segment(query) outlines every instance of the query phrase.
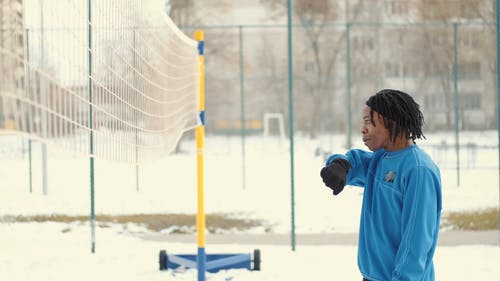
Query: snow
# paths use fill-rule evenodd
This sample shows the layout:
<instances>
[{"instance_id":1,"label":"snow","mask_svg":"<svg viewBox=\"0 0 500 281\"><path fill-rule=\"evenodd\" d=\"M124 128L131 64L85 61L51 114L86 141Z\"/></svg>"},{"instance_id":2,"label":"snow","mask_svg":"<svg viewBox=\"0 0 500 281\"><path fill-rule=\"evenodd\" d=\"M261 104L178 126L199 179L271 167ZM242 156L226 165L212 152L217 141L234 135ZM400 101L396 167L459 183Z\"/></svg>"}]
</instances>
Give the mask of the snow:
<instances>
[{"instance_id":1,"label":"snow","mask_svg":"<svg viewBox=\"0 0 500 281\"><path fill-rule=\"evenodd\" d=\"M143 280L197 280L196 270L174 271L158 271L158 252L164 248L170 253L196 253L197 245L195 239L190 243L149 241L136 235L146 231L142 226L99 225L96 230L96 253L90 253L90 227L88 222L72 223L0 223L0 280L118 280L122 281ZM225 213L244 218L263 219L269 226L252 229L249 233L266 235L266 227L273 233L291 233L291 198L290 157L287 143L276 138L248 137L245 141L245 158L241 152L241 139L237 137L218 137L208 136L205 145L205 213ZM88 215L90 203L89 160L61 153L49 145L48 178L48 195L42 195L40 150L38 142L33 145L33 190L29 191L27 149L26 141L17 136L0 136L0 215L62 214L75 215ZM183 153L172 155L154 163L140 166L138 191L136 184L135 166L96 160L95 185L95 211L99 214L180 213L196 214L197 205L196 164L195 143L191 140L182 142ZM329 189L323 186L318 173L324 161L322 155L314 154L318 147L325 151L344 152L345 136L327 136L313 140L298 135L295 140L294 168L295 230L296 234L323 233L357 233L363 189L351 187L335 198ZM498 150L491 147L496 145L496 132L466 132L461 135L460 143L464 144L461 153L460 186L457 186L453 134L428 134L427 140L419 142L439 163L442 168L444 212L463 210L476 210L498 206L499 199ZM362 280L357 268L355 245L297 245L294 252L289 244L230 244L206 244L207 253L250 253L256 248L262 251L262 271L252 271L231 269L207 275L207 280ZM500 280L500 247L496 245L461 245L457 246L439 246L436 251L435 260L437 280ZM469 142L490 147L478 150L474 155L464 146ZM445 153L437 148L444 139L449 147ZM362 144L354 137L356 147L363 148Z\"/></svg>"}]
</instances>

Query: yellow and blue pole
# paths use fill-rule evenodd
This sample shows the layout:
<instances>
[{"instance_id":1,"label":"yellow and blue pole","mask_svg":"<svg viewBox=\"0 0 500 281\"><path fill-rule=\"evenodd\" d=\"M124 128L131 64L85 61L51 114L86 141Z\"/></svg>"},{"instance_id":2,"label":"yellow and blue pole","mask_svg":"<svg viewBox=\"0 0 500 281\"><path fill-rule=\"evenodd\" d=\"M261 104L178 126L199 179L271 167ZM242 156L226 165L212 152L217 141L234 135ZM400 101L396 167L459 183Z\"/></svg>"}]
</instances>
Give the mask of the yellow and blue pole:
<instances>
[{"instance_id":1,"label":"yellow and blue pole","mask_svg":"<svg viewBox=\"0 0 500 281\"><path fill-rule=\"evenodd\" d=\"M205 279L206 264L205 241L205 233L206 219L204 209L204 146L205 122L204 89L204 36L203 31L197 30L195 33L195 40L198 41L199 62L200 82L199 80L200 102L199 107L201 124L196 127L197 163L198 189L198 202L197 219L196 223L197 227L197 244L198 246L197 259L198 281L204 281Z\"/></svg>"}]
</instances>

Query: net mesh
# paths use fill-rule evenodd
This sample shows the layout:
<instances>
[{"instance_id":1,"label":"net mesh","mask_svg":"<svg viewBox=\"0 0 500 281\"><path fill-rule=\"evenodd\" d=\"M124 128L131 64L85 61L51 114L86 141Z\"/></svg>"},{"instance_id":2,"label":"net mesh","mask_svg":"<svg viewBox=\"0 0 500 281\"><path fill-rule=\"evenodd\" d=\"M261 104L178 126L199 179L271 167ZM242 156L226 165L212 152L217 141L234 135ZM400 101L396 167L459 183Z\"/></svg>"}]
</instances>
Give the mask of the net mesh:
<instances>
[{"instance_id":1,"label":"net mesh","mask_svg":"<svg viewBox=\"0 0 500 281\"><path fill-rule=\"evenodd\" d=\"M2 18L0 54L0 132L22 134L82 155L92 153L94 157L123 162L139 163L153 160L164 156L173 150L183 133L199 125L199 65L197 42L184 35L164 12L160 1L120 0L110 1L49 0L6 0L2 14L11 16Z\"/></svg>"}]
</instances>

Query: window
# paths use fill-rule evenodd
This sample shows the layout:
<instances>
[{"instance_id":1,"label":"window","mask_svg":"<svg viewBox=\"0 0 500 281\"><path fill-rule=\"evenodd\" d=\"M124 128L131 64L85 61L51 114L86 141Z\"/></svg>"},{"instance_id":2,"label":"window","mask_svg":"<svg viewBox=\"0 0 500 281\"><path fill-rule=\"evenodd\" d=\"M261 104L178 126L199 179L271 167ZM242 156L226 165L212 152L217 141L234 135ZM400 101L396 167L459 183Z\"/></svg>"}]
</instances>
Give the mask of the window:
<instances>
[{"instance_id":1,"label":"window","mask_svg":"<svg viewBox=\"0 0 500 281\"><path fill-rule=\"evenodd\" d=\"M431 45L437 47L445 45L448 46L451 44L452 44L452 34L444 32L437 31L430 34L432 35L430 39L431 41Z\"/></svg>"},{"instance_id":2,"label":"window","mask_svg":"<svg viewBox=\"0 0 500 281\"><path fill-rule=\"evenodd\" d=\"M461 109L472 110L476 110L481 109L481 95L478 93L464 93L459 95L459 101L460 107Z\"/></svg>"},{"instance_id":3,"label":"window","mask_svg":"<svg viewBox=\"0 0 500 281\"><path fill-rule=\"evenodd\" d=\"M477 48L481 39L480 41L479 36L483 33L477 32L463 32L459 34L457 39L460 46L467 47Z\"/></svg>"},{"instance_id":4,"label":"window","mask_svg":"<svg viewBox=\"0 0 500 281\"><path fill-rule=\"evenodd\" d=\"M381 9L381 5L378 4L381 2L375 1L361 1L360 0L359 5L361 5L359 13L357 19L361 21L375 21L380 13L382 13ZM354 3L350 5L354 7L355 7ZM355 2L353 1L346 1L349 2ZM353 9L349 9L353 11L355 10Z\"/></svg>"},{"instance_id":5,"label":"window","mask_svg":"<svg viewBox=\"0 0 500 281\"><path fill-rule=\"evenodd\" d=\"M449 20L457 17L459 8L459 2L456 0L427 0L423 2L422 10L423 18L427 20L436 21Z\"/></svg>"},{"instance_id":6,"label":"window","mask_svg":"<svg viewBox=\"0 0 500 281\"><path fill-rule=\"evenodd\" d=\"M438 61L430 61L425 64L425 76L430 77L434 77L450 75L450 69L447 63Z\"/></svg>"},{"instance_id":7,"label":"window","mask_svg":"<svg viewBox=\"0 0 500 281\"><path fill-rule=\"evenodd\" d=\"M481 66L479 62L463 62L458 64L458 75L459 79L477 79L481 77Z\"/></svg>"},{"instance_id":8,"label":"window","mask_svg":"<svg viewBox=\"0 0 500 281\"><path fill-rule=\"evenodd\" d=\"M481 3L479 2L467 0L460 0L459 7L459 11L462 18L471 19L480 18L480 16L479 7Z\"/></svg>"},{"instance_id":9,"label":"window","mask_svg":"<svg viewBox=\"0 0 500 281\"><path fill-rule=\"evenodd\" d=\"M406 31L404 32L400 32L402 31L398 32L398 39L399 39L398 41L401 46L403 46L405 42L405 37Z\"/></svg>"},{"instance_id":10,"label":"window","mask_svg":"<svg viewBox=\"0 0 500 281\"><path fill-rule=\"evenodd\" d=\"M394 15L398 15L400 16L409 14L408 13L409 9L409 5L408 1L401 1L394 0L390 1L385 1L385 8L386 14L390 16Z\"/></svg>"},{"instance_id":11,"label":"window","mask_svg":"<svg viewBox=\"0 0 500 281\"><path fill-rule=\"evenodd\" d=\"M351 38L352 48L355 50L373 50L374 48L374 39L370 37L364 36L355 36Z\"/></svg>"},{"instance_id":12,"label":"window","mask_svg":"<svg viewBox=\"0 0 500 281\"><path fill-rule=\"evenodd\" d=\"M304 67L306 72L315 72L315 63L310 61L309 61L305 63L305 67Z\"/></svg>"},{"instance_id":13,"label":"window","mask_svg":"<svg viewBox=\"0 0 500 281\"><path fill-rule=\"evenodd\" d=\"M386 76L391 77L397 77L401 76L401 70L402 66L398 63L391 62L387 62L385 65L385 72Z\"/></svg>"},{"instance_id":14,"label":"window","mask_svg":"<svg viewBox=\"0 0 500 281\"><path fill-rule=\"evenodd\" d=\"M479 8L480 10L481 1L459 0L424 0L421 10L424 19L437 21L442 20L450 20L458 18L474 19L480 17Z\"/></svg>"},{"instance_id":15,"label":"window","mask_svg":"<svg viewBox=\"0 0 500 281\"><path fill-rule=\"evenodd\" d=\"M405 63L402 67L402 73L404 77L416 77L420 75L422 71L422 65L421 67L420 63Z\"/></svg>"},{"instance_id":16,"label":"window","mask_svg":"<svg viewBox=\"0 0 500 281\"><path fill-rule=\"evenodd\" d=\"M365 65L357 67L352 69L352 76L353 80L367 80L371 79L375 76L378 75L377 71L375 70L375 66L369 63Z\"/></svg>"},{"instance_id":17,"label":"window","mask_svg":"<svg viewBox=\"0 0 500 281\"><path fill-rule=\"evenodd\" d=\"M425 108L430 111L444 111L446 108L446 101L444 95L440 93L435 94L427 95L426 95L424 99Z\"/></svg>"}]
</instances>

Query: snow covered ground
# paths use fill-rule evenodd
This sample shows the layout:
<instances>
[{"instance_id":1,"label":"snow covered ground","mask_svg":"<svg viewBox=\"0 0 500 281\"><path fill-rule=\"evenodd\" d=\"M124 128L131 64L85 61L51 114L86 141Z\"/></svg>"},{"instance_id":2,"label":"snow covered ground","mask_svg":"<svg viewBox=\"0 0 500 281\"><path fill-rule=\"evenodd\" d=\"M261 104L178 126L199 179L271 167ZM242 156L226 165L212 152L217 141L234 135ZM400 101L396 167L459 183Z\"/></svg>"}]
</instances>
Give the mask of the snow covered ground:
<instances>
[{"instance_id":1,"label":"snow covered ground","mask_svg":"<svg viewBox=\"0 0 500 281\"><path fill-rule=\"evenodd\" d=\"M123 233L121 228L99 228L97 234L97 249L95 255L89 252L89 224L71 226L69 231L67 225L52 223L29 223L25 224L0 224L0 248L2 253L0 257L0 280L18 281L37 280L67 280L78 281L99 280L144 281L167 280L197 280L196 270L179 271L158 271L158 251L165 248L170 253L196 253L196 243L170 243L145 241L128 233ZM250 253L255 248L260 248L262 255L261 271L250 271L239 269L226 270L213 274L207 274L207 280L268 281L297 280L362 280L356 266L356 246L348 245L324 246L306 246L298 245L294 253L289 246L257 245L239 245L235 244L213 245L208 244L206 253ZM436 274L437 280L473 280L498 281L500 276L500 250L499 246L474 245L449 247L438 247L435 258Z\"/></svg>"},{"instance_id":2,"label":"snow covered ground","mask_svg":"<svg viewBox=\"0 0 500 281\"><path fill-rule=\"evenodd\" d=\"M90 254L90 230L88 222L68 224L52 223L0 223L0 280L122 280L196 280L195 270L158 272L158 251L162 248L174 253L196 253L196 243L172 243L145 241L132 234L143 229L137 226L96 228L96 254ZM271 226L272 233L291 233L291 215L290 160L287 143L273 138L247 137L245 157L241 157L241 138L208 137L206 141L205 178L205 213L226 213L241 217L263 219ZM140 167L138 191L134 166L96 160L95 189L95 206L97 214L180 213L196 214L196 162L194 142L185 140L182 145L184 152ZM28 165L25 141L18 137L0 136L0 215L59 214L88 215L90 203L88 159L76 159L59 153L49 146L48 179L48 195L42 195L40 154L39 143L33 146L33 191L29 191ZM318 150L344 152L345 136L326 136L314 141L298 136L295 140L295 169L294 184L296 233L357 233L362 191L358 188L346 189L339 197L332 196L330 190L322 185L319 173L324 158L317 154ZM428 140L419 142L436 160L442 168L444 212L498 207L499 197L498 150L489 148L479 149L475 152L464 145L474 143L479 146L496 146L497 132L461 133L461 155L460 186L457 187L453 134L428 134ZM291 246L226 244L222 245L206 245L207 252L251 252L255 247L262 250L262 271L231 270L206 275L208 280L361 280L356 264L356 247L351 245L297 245L296 251L291 251ZM438 247L435 260L437 280L500 280L500 247L484 245L464 245L451 247ZM251 233L266 233L263 227L254 229ZM438 148L444 141L448 144L446 150ZM364 148L356 138L356 147Z\"/></svg>"}]
</instances>

